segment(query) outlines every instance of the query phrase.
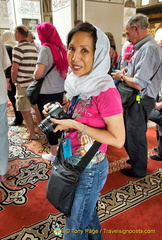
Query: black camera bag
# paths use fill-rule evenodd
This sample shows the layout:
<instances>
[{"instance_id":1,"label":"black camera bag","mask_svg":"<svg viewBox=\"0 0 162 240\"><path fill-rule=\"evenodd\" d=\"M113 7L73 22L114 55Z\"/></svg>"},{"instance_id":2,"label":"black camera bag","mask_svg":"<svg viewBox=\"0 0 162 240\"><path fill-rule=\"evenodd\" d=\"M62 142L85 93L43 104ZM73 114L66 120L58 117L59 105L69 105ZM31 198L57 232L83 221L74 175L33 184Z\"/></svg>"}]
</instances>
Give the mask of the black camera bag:
<instances>
[{"instance_id":1,"label":"black camera bag","mask_svg":"<svg viewBox=\"0 0 162 240\"><path fill-rule=\"evenodd\" d=\"M161 126L162 126L162 108L160 111L155 108L153 109L152 110L149 116L149 120L150 120Z\"/></svg>"},{"instance_id":2,"label":"black camera bag","mask_svg":"<svg viewBox=\"0 0 162 240\"><path fill-rule=\"evenodd\" d=\"M47 186L46 195L47 198L52 205L58 210L63 213L69 218L71 214L71 210L75 194L75 190L78 184L79 178L80 175L89 163L97 151L101 144L101 143L95 141L89 150L81 159L77 165L78 166L73 166L70 164L64 159L62 147L62 141L61 143L56 157L52 165L52 171L49 178Z\"/></svg>"},{"instance_id":3,"label":"black camera bag","mask_svg":"<svg viewBox=\"0 0 162 240\"><path fill-rule=\"evenodd\" d=\"M119 81L117 85L117 88L120 94L122 102L122 106L125 108L127 108L131 106L136 100L136 95L137 95L139 91L136 89L129 86L124 82L123 81Z\"/></svg>"},{"instance_id":4,"label":"black camera bag","mask_svg":"<svg viewBox=\"0 0 162 240\"><path fill-rule=\"evenodd\" d=\"M33 80L27 88L26 91L27 98L29 99L30 103L34 105L35 104L37 104L38 98L40 91L42 85L45 77L49 74L54 67L54 64L48 71L45 75L45 76L40 79L37 79Z\"/></svg>"}]
</instances>

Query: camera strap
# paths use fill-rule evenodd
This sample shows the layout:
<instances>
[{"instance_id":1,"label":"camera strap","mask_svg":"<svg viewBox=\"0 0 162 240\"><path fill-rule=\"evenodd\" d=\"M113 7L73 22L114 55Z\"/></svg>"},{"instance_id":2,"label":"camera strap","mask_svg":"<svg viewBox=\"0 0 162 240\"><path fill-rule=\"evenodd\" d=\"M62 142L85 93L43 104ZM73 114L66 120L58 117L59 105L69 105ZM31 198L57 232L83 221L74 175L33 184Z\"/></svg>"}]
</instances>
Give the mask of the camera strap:
<instances>
[{"instance_id":1,"label":"camera strap","mask_svg":"<svg viewBox=\"0 0 162 240\"><path fill-rule=\"evenodd\" d=\"M90 148L86 153L80 160L76 166L76 167L80 173L85 169L92 159L98 150L102 143L98 142L99 141L94 141L93 145ZM80 99L80 96L79 95L72 97L71 103L69 107L69 115L72 119L72 116L77 105ZM64 132L62 138L64 138L65 137Z\"/></svg>"},{"instance_id":2,"label":"camera strap","mask_svg":"<svg viewBox=\"0 0 162 240\"><path fill-rule=\"evenodd\" d=\"M78 95L76 96L74 96L71 101L69 108L69 115L72 119L72 116L77 105L80 99L80 96Z\"/></svg>"}]
</instances>

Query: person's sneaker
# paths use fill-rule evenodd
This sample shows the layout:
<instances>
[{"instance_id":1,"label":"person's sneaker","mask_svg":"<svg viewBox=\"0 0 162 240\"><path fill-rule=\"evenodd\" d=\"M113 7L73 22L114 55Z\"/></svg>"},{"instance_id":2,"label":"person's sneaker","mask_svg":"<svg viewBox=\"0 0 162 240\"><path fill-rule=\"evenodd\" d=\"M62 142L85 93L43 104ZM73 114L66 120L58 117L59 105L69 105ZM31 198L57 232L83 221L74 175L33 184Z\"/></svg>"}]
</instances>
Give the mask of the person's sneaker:
<instances>
[{"instance_id":1,"label":"person's sneaker","mask_svg":"<svg viewBox=\"0 0 162 240\"><path fill-rule=\"evenodd\" d=\"M162 161L162 155L161 157L157 155L150 156L151 159L158 161Z\"/></svg>"},{"instance_id":2,"label":"person's sneaker","mask_svg":"<svg viewBox=\"0 0 162 240\"><path fill-rule=\"evenodd\" d=\"M15 121L12 122L7 125L12 126L19 126L23 125L22 121L21 123L19 123Z\"/></svg>"},{"instance_id":3,"label":"person's sneaker","mask_svg":"<svg viewBox=\"0 0 162 240\"><path fill-rule=\"evenodd\" d=\"M145 177L146 173L145 175L138 175L134 173L132 169L122 169L121 172L123 174L126 176L131 177L139 177L140 178Z\"/></svg>"},{"instance_id":4,"label":"person's sneaker","mask_svg":"<svg viewBox=\"0 0 162 240\"><path fill-rule=\"evenodd\" d=\"M42 159L51 161L55 161L54 160L56 156L55 156L50 153L51 154L42 154Z\"/></svg>"},{"instance_id":5,"label":"person's sneaker","mask_svg":"<svg viewBox=\"0 0 162 240\"><path fill-rule=\"evenodd\" d=\"M7 177L6 178L6 174L4 175L0 175L0 182L2 182L6 181Z\"/></svg>"}]
</instances>

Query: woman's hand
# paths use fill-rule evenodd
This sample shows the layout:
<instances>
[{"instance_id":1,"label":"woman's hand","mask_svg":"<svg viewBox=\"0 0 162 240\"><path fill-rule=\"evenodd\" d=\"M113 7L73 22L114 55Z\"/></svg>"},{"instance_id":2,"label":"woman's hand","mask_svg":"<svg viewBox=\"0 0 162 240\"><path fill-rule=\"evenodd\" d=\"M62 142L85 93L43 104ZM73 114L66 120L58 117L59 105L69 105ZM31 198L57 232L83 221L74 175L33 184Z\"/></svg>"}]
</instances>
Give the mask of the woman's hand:
<instances>
[{"instance_id":1,"label":"woman's hand","mask_svg":"<svg viewBox=\"0 0 162 240\"><path fill-rule=\"evenodd\" d=\"M47 103L49 104L46 104L43 106L44 108L42 112L46 118L49 114L48 113L48 108L51 104L52 103ZM61 106L62 106L59 102L58 102L53 103Z\"/></svg>"},{"instance_id":2,"label":"woman's hand","mask_svg":"<svg viewBox=\"0 0 162 240\"><path fill-rule=\"evenodd\" d=\"M57 124L57 125L53 131L53 132L57 132L58 130L63 131L61 130L66 130L70 128L74 128L79 130L78 127L79 125L83 125L83 124L76 121L72 119L63 119L59 120L61 119L50 118L50 121L56 124Z\"/></svg>"},{"instance_id":3,"label":"woman's hand","mask_svg":"<svg viewBox=\"0 0 162 240\"><path fill-rule=\"evenodd\" d=\"M50 105L50 103L46 104L43 106L44 108L42 112L46 118L49 114L48 113L48 108Z\"/></svg>"},{"instance_id":4,"label":"woman's hand","mask_svg":"<svg viewBox=\"0 0 162 240\"><path fill-rule=\"evenodd\" d=\"M52 131L57 132L59 129L60 131L65 130L72 128L78 130L80 133L85 134L94 139L102 143L113 146L119 148L120 148L124 145L125 139L125 129L124 125L123 114L120 114L105 118L104 119L104 120L107 126L107 129L101 129L88 126L82 123L72 119L63 119L59 120L59 119L50 118L50 122L51 121L56 124L56 128Z\"/></svg>"},{"instance_id":5,"label":"woman's hand","mask_svg":"<svg viewBox=\"0 0 162 240\"><path fill-rule=\"evenodd\" d=\"M155 108L160 111L162 108L162 101L160 102L156 102L155 104Z\"/></svg>"}]
</instances>

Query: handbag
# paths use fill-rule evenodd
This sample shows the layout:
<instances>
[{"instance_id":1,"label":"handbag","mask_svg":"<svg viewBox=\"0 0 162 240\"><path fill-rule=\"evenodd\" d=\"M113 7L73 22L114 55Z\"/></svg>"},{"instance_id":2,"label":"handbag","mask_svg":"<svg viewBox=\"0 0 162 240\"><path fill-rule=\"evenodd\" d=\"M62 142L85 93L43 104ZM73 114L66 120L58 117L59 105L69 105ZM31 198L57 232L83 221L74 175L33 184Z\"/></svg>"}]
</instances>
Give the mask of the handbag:
<instances>
[{"instance_id":1,"label":"handbag","mask_svg":"<svg viewBox=\"0 0 162 240\"><path fill-rule=\"evenodd\" d=\"M118 90L120 94L122 102L122 105L124 109L129 108L136 100L136 96L139 92L140 91L136 89L129 86L124 82L123 81L119 81L116 86L116 87ZM151 78L150 79L151 82L152 80L158 71L161 65L161 62Z\"/></svg>"},{"instance_id":2,"label":"handbag","mask_svg":"<svg viewBox=\"0 0 162 240\"><path fill-rule=\"evenodd\" d=\"M149 120L150 120L161 126L162 126L162 110L160 110L160 111L155 108L151 111L151 112L149 116Z\"/></svg>"},{"instance_id":3,"label":"handbag","mask_svg":"<svg viewBox=\"0 0 162 240\"><path fill-rule=\"evenodd\" d=\"M122 102L122 106L125 108L127 108L131 106L136 100L136 95L137 95L139 91L136 89L128 86L125 82L121 81L119 81L117 85L117 88L120 94Z\"/></svg>"},{"instance_id":4,"label":"handbag","mask_svg":"<svg viewBox=\"0 0 162 240\"><path fill-rule=\"evenodd\" d=\"M42 84L44 79L50 72L54 67L54 64L47 72L44 77L41 77L43 78L33 80L27 88L26 91L27 98L29 99L30 103L34 105L35 104L37 104L38 98Z\"/></svg>"},{"instance_id":5,"label":"handbag","mask_svg":"<svg viewBox=\"0 0 162 240\"><path fill-rule=\"evenodd\" d=\"M50 203L58 210L63 213L68 217L72 216L71 215L71 210L75 194L75 191L77 187L79 178L80 175L89 163L97 151L101 143L95 141L89 150L81 159L76 166L74 166L66 161L63 155L62 142L60 144L58 152L56 157L52 165L52 171L49 178L46 191L46 196Z\"/></svg>"}]
</instances>

